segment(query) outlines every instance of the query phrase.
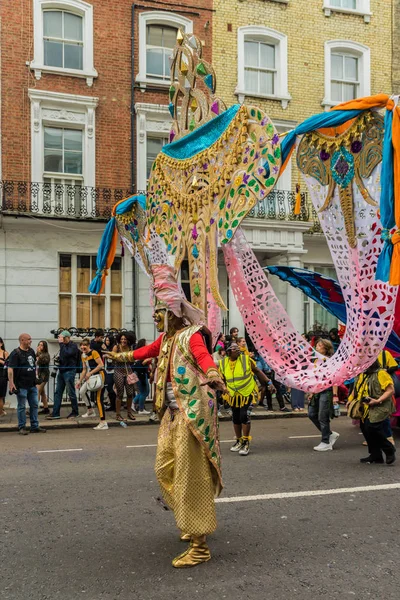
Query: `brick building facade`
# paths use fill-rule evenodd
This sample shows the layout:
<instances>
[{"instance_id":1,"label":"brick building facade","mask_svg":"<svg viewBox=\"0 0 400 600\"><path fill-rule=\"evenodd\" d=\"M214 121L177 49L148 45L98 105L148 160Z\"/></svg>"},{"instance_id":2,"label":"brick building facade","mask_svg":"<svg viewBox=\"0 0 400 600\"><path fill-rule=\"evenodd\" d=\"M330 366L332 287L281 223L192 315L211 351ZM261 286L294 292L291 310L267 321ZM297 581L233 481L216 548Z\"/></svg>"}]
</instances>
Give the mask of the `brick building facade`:
<instances>
[{"instance_id":1,"label":"brick building facade","mask_svg":"<svg viewBox=\"0 0 400 600\"><path fill-rule=\"evenodd\" d=\"M97 299L89 296L87 286L96 269L95 256L105 222L114 203L135 189L145 189L148 166L166 139L169 129L168 97L169 79L169 57L179 28L196 33L203 42L205 58L211 59L212 25L212 0L157 1L153 0L106 2L99 0L23 0L17 5L9 1L1 3L1 174L2 219L0 229L0 333L8 345L14 344L21 330L28 330L34 339L51 338L50 331L62 327L111 327L142 328L141 334L151 338L154 332L150 314L140 318L139 302L148 309L148 292L129 256L117 260L103 296Z\"/></svg>"}]
</instances>

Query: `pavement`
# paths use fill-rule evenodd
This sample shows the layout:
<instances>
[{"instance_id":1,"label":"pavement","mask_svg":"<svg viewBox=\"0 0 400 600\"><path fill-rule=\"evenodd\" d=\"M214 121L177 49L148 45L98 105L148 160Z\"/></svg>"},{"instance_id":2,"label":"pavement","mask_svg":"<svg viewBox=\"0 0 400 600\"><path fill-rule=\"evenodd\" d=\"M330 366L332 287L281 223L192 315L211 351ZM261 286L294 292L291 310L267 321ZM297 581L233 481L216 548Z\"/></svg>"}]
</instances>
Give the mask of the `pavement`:
<instances>
[{"instance_id":1,"label":"pavement","mask_svg":"<svg viewBox=\"0 0 400 600\"><path fill-rule=\"evenodd\" d=\"M347 598L397 600L400 580L399 565L398 505L400 460L393 466L360 464L359 459L367 453L358 430L347 418L335 419L333 428L341 434L333 452L318 453L311 450L318 442L318 433L308 419L284 418L253 421L251 453L245 458L229 451L232 435L232 423L220 422L225 488L217 503L218 529L209 539L213 560L194 569L174 570L170 560L182 550L172 513L163 509L155 500L160 493L153 471L158 427L115 427L103 432L77 428L23 436L0 433L1 461L0 505L2 518L0 528L1 600L174 600L202 598L206 600L286 600L294 597L298 600L342 599Z\"/></svg>"},{"instance_id":2,"label":"pavement","mask_svg":"<svg viewBox=\"0 0 400 600\"><path fill-rule=\"evenodd\" d=\"M67 419L67 415L71 412L70 406L63 405L61 409L61 420L47 420L45 415L39 415L40 426L50 430L57 429L88 428L92 427L98 423L98 418L83 419L82 417ZM253 411L254 419L299 418L307 417L306 412L298 413L293 412L289 413L282 412L277 408L271 413L267 411L264 407L254 406ZM7 415L0 418L0 432L14 431L18 431L18 421L16 409L6 405L5 408ZM126 420L128 426L144 425L155 424L149 420L149 415L143 416L136 414L136 421ZM106 418L109 426L120 426L120 422L116 420L115 412L107 411ZM223 410L221 421L230 421L231 417ZM80 416L86 412L86 408L83 404L80 408ZM151 402L146 403L146 410L151 411ZM126 409L120 414L126 419ZM29 417L27 417L27 424L29 427ZM345 414L345 408L342 413Z\"/></svg>"}]
</instances>

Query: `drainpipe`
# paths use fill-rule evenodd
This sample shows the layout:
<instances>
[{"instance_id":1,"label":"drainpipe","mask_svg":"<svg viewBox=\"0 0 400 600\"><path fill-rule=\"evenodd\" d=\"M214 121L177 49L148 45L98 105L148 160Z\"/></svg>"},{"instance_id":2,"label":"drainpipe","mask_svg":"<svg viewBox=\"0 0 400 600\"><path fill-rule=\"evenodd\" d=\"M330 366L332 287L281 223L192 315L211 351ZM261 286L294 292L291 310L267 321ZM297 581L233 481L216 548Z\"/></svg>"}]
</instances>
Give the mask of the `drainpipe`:
<instances>
[{"instance_id":1,"label":"drainpipe","mask_svg":"<svg viewBox=\"0 0 400 600\"><path fill-rule=\"evenodd\" d=\"M130 108L131 130L131 192L134 192L135 188L135 163L134 159L135 129L135 58L135 50L134 46L135 42L135 3L133 3L131 7L131 104ZM132 328L135 332L138 339L139 337L137 307L137 265L133 256L132 258Z\"/></svg>"}]
</instances>

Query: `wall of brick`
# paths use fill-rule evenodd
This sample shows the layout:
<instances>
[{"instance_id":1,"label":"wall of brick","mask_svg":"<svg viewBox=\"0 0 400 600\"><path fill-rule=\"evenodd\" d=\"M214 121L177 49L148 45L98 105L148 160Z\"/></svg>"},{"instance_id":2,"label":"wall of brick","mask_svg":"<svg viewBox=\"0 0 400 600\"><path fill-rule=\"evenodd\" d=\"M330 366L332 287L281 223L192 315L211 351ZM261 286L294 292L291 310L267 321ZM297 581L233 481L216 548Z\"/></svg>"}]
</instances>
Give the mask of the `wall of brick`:
<instances>
[{"instance_id":1,"label":"wall of brick","mask_svg":"<svg viewBox=\"0 0 400 600\"><path fill-rule=\"evenodd\" d=\"M102 0L92 0L94 23L94 65L98 73L92 87L88 87L85 79L43 73L40 80L35 79L34 74L26 63L33 60L33 0L22 0L16 3L10 1L1 3L0 14L3 25L1 37L2 63L1 77L2 81L2 149L3 179L25 181L30 181L30 101L27 94L29 88L98 97L99 103L96 112L96 186L125 187L131 186L131 14L132 1L128 0L109 2ZM177 2L145 0L135 3L135 24L134 47L135 76L138 71L138 16L140 12L151 10L177 12L193 20L195 33L205 42L205 59L211 59L212 25L212 0L181 0ZM168 89L147 88L144 92L135 88L135 102L168 104Z\"/></svg>"},{"instance_id":2,"label":"wall of brick","mask_svg":"<svg viewBox=\"0 0 400 600\"><path fill-rule=\"evenodd\" d=\"M392 0L371 0L372 17L370 23L365 23L362 16L338 13L332 13L330 17L326 17L322 9L324 0L309 0L305 1L291 0L286 4L270 0L215 0L213 55L214 66L219 76L217 93L230 105L239 101L234 93L237 83L237 32L239 27L249 25L263 25L288 35L288 68L289 92L292 97L287 109L283 109L280 102L275 100L252 99L246 96L246 104L253 102L267 111L270 117L276 120L293 120L299 122L309 116L322 110L321 103L324 96L324 42L330 40L352 40L369 46L371 50L371 94L385 92L390 94L392 87L391 77L392 51L391 43L392 31ZM400 2L395 0L399 11Z\"/></svg>"},{"instance_id":3,"label":"wall of brick","mask_svg":"<svg viewBox=\"0 0 400 600\"><path fill-rule=\"evenodd\" d=\"M396 94L400 94L400 0L393 0L393 55L392 62L393 78L392 91Z\"/></svg>"}]
</instances>

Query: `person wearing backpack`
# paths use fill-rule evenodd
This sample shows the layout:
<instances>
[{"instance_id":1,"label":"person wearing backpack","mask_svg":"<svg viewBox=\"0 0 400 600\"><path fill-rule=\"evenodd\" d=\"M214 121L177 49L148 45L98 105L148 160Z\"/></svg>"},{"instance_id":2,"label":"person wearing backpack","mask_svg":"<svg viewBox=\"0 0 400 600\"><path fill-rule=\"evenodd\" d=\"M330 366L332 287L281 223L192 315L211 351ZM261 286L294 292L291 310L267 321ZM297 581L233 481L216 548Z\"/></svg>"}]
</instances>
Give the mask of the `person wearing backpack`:
<instances>
[{"instance_id":1,"label":"person wearing backpack","mask_svg":"<svg viewBox=\"0 0 400 600\"><path fill-rule=\"evenodd\" d=\"M26 424L26 402L28 401L30 413L30 433L44 433L47 431L40 427L38 419L38 394L36 384L36 355L34 351L31 347L32 339L29 334L24 333L19 336L19 347L12 351L8 360L8 376L10 393L16 393L17 399L18 429L19 434L23 435L27 435Z\"/></svg>"},{"instance_id":2,"label":"person wearing backpack","mask_svg":"<svg viewBox=\"0 0 400 600\"><path fill-rule=\"evenodd\" d=\"M359 462L370 464L375 463L380 464L384 463L382 452L386 455L386 463L390 465L395 462L395 446L387 439L386 428L394 407L392 398L394 391L393 379L382 367L377 359L365 372L357 376L352 393L347 403L348 415L352 418L360 418L361 429L368 444L369 456L362 458Z\"/></svg>"}]
</instances>

